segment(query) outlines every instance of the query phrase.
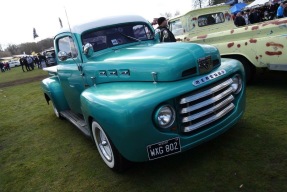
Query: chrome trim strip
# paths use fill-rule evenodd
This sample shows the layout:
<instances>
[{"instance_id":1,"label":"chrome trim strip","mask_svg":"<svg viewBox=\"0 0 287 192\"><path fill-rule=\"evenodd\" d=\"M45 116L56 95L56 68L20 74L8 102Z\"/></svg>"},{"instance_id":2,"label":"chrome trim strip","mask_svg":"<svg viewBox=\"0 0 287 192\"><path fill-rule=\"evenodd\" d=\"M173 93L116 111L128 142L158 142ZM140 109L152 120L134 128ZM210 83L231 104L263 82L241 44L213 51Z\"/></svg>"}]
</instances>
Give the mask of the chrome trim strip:
<instances>
[{"instance_id":1,"label":"chrome trim strip","mask_svg":"<svg viewBox=\"0 0 287 192\"><path fill-rule=\"evenodd\" d=\"M223 68L222 70L211 73L205 76L203 76L200 78L193 81L192 83L194 86L198 86L202 84L212 80L213 79L217 78L226 74L226 72Z\"/></svg>"},{"instance_id":2,"label":"chrome trim strip","mask_svg":"<svg viewBox=\"0 0 287 192\"><path fill-rule=\"evenodd\" d=\"M212 87L212 88L196 94L194 95L183 98L180 100L180 104L184 104L201 98L212 94L223 89L228 86L232 84L233 82L231 78L214 87Z\"/></svg>"},{"instance_id":3,"label":"chrome trim strip","mask_svg":"<svg viewBox=\"0 0 287 192\"><path fill-rule=\"evenodd\" d=\"M183 132L188 132L193 131L199 128L219 119L225 115L232 110L235 106L232 102L230 105L223 110L216 114L216 115L209 117L211 118L205 119L205 120L193 125L186 127L184 127Z\"/></svg>"},{"instance_id":4,"label":"chrome trim strip","mask_svg":"<svg viewBox=\"0 0 287 192\"><path fill-rule=\"evenodd\" d=\"M182 108L181 113L182 114L190 112L206 106L211 104L215 102L220 100L226 96L231 94L233 91L232 87L229 87L228 89L216 96L197 104L184 108Z\"/></svg>"},{"instance_id":5,"label":"chrome trim strip","mask_svg":"<svg viewBox=\"0 0 287 192\"><path fill-rule=\"evenodd\" d=\"M184 123L192 121L202 117L210 114L213 113L218 110L222 108L231 103L234 99L234 98L231 94L229 97L218 104L214 106L213 107L208 109L195 114L190 116L185 117L182 119L182 123Z\"/></svg>"}]
</instances>

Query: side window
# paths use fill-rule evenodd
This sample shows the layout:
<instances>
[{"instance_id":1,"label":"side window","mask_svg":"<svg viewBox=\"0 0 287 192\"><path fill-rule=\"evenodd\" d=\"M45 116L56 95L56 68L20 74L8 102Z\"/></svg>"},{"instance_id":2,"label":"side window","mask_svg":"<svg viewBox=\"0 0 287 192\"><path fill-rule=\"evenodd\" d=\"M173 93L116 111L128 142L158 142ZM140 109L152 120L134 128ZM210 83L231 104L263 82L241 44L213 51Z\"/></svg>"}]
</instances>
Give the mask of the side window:
<instances>
[{"instance_id":1,"label":"side window","mask_svg":"<svg viewBox=\"0 0 287 192\"><path fill-rule=\"evenodd\" d=\"M175 36L182 35L184 34L184 30L182 24L183 23L179 20L175 20L177 21L174 21L170 23L170 28L172 32Z\"/></svg>"},{"instance_id":2,"label":"side window","mask_svg":"<svg viewBox=\"0 0 287 192\"><path fill-rule=\"evenodd\" d=\"M151 37L151 32L149 28L144 25L135 25L134 27L133 25L133 29L134 37L137 39L144 40L152 38Z\"/></svg>"},{"instance_id":3,"label":"side window","mask_svg":"<svg viewBox=\"0 0 287 192\"><path fill-rule=\"evenodd\" d=\"M74 43L73 39L71 37L67 36L65 37L64 37L58 40L58 49L59 51L63 51L67 53L69 57L70 58L74 58L78 56L78 52Z\"/></svg>"},{"instance_id":4,"label":"side window","mask_svg":"<svg viewBox=\"0 0 287 192\"><path fill-rule=\"evenodd\" d=\"M198 26L201 27L202 27L215 24L221 23L225 22L224 14L221 12L217 13L215 13L204 15L199 16L198 19Z\"/></svg>"}]
</instances>

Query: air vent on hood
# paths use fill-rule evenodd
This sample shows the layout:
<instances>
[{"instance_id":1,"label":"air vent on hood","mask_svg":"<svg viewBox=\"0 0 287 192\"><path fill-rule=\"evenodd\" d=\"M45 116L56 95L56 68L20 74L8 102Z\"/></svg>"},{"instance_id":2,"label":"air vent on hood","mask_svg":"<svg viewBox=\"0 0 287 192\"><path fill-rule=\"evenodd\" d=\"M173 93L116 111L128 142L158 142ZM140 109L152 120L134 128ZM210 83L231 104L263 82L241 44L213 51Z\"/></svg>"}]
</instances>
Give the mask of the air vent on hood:
<instances>
[{"instance_id":1,"label":"air vent on hood","mask_svg":"<svg viewBox=\"0 0 287 192\"><path fill-rule=\"evenodd\" d=\"M192 75L196 73L196 67L192 67L194 68L191 68L182 72L182 77L184 77Z\"/></svg>"}]
</instances>

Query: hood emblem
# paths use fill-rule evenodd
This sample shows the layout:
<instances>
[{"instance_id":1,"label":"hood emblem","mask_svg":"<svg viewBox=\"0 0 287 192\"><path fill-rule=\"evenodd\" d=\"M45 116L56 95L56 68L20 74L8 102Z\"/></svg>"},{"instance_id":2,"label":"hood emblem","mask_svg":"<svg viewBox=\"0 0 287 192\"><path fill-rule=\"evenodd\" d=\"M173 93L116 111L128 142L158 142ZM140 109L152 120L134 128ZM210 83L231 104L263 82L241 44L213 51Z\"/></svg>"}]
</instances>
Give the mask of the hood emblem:
<instances>
[{"instance_id":1,"label":"hood emblem","mask_svg":"<svg viewBox=\"0 0 287 192\"><path fill-rule=\"evenodd\" d=\"M202 74L206 73L212 70L213 68L211 56L209 56L202 58L198 59L198 61L199 73Z\"/></svg>"}]
</instances>

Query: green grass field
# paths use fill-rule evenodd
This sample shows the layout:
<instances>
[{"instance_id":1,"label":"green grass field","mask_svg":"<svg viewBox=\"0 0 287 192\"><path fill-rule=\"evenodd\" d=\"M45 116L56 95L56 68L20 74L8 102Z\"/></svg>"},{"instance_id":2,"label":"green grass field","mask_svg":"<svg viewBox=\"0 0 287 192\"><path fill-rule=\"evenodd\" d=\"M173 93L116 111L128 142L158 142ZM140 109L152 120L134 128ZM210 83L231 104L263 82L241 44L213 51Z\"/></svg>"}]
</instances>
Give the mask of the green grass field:
<instances>
[{"instance_id":1,"label":"green grass field","mask_svg":"<svg viewBox=\"0 0 287 192\"><path fill-rule=\"evenodd\" d=\"M4 72L0 72L0 84L3 83L15 81L17 80L18 81L24 80L30 78L34 78L34 77L47 75L47 72L44 71L35 67L36 68L32 71L27 72L26 69L25 70L26 72L23 72L21 67L13 67L15 68L11 68L11 70Z\"/></svg>"},{"instance_id":2,"label":"green grass field","mask_svg":"<svg viewBox=\"0 0 287 192\"><path fill-rule=\"evenodd\" d=\"M60 120L55 117L51 106L47 105L40 87L40 81L28 83L10 87L0 88L0 191L86 191L144 191L217 191L221 192L240 191L280 192L287 191L287 79L286 72L279 72L259 71L254 84L247 87L247 104L245 113L241 121L226 133L211 141L184 153L166 158L150 162L133 164L126 172L119 174L110 171L102 161L98 153L95 145L71 124L65 120ZM17 68L13 74L14 78L23 77L24 73ZM0 84L4 75L0 73Z\"/></svg>"}]
</instances>

